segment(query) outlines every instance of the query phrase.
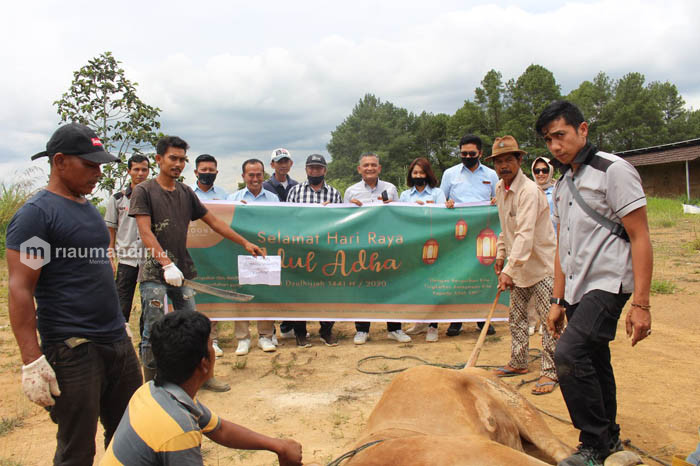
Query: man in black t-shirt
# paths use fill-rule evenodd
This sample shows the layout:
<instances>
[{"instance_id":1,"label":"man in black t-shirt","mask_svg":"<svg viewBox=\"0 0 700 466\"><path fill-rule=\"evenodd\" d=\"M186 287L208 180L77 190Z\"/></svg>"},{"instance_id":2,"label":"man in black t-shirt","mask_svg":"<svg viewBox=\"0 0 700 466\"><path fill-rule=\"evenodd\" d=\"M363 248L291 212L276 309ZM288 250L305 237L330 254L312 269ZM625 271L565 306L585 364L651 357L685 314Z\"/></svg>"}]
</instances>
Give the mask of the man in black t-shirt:
<instances>
[{"instance_id":1,"label":"man in black t-shirt","mask_svg":"<svg viewBox=\"0 0 700 466\"><path fill-rule=\"evenodd\" d=\"M256 245L248 241L211 213L203 206L191 188L177 181L185 167L188 144L179 137L167 136L157 141L156 158L160 171L157 177L136 186L132 193L130 215L136 218L140 235L149 257L140 271L139 278L144 326L140 350L145 380L151 380L155 374L155 366L150 341L150 329L164 314L164 304L166 294L177 311L195 311L194 291L189 287L183 285L183 280L196 278L196 270L186 247L187 230L190 222L200 219L221 236L241 245L253 256L262 255L262 250ZM212 377L202 388L214 391L228 391L230 387Z\"/></svg>"},{"instance_id":2,"label":"man in black t-shirt","mask_svg":"<svg viewBox=\"0 0 700 466\"><path fill-rule=\"evenodd\" d=\"M137 358L125 327L125 320L121 312L108 251L110 236L101 215L85 197L94 189L101 175L100 164L119 160L106 151L96 134L86 126L74 123L61 126L53 135L44 150L31 158L48 156L51 168L48 186L25 203L14 216L8 226L6 241L9 276L9 310L11 325L21 352L23 390L31 401L48 409L52 420L58 425L57 442L54 464L92 465L95 452L95 436L99 417L105 429L105 447L109 444L129 400L142 381ZM42 343L37 340L37 329Z\"/></svg>"}]
</instances>

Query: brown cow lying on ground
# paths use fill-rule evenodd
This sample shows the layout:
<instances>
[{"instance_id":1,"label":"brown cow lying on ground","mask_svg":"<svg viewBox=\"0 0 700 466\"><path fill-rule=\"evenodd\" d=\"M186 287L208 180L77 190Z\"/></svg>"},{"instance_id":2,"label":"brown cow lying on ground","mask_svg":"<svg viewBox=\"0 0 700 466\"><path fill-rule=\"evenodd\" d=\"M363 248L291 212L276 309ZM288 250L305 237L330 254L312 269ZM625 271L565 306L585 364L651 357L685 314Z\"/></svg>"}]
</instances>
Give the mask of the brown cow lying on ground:
<instances>
[{"instance_id":1,"label":"brown cow lying on ground","mask_svg":"<svg viewBox=\"0 0 700 466\"><path fill-rule=\"evenodd\" d=\"M359 452L345 464L355 466L406 466L433 465L456 466L516 465L544 465L542 460L555 463L570 455L573 450L555 438L534 406L513 389L488 372L478 368L467 368L460 371L419 365L395 377L370 415L363 435L356 445L358 447L379 439L384 441Z\"/></svg>"}]
</instances>

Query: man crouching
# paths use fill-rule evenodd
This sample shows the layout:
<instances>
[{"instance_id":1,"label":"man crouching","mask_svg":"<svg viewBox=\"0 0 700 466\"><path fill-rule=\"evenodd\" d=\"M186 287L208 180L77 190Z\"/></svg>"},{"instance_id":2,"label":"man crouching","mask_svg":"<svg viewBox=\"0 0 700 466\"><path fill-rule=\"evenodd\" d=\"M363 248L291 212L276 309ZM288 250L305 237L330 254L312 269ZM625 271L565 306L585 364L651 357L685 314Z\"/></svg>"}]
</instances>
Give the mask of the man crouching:
<instances>
[{"instance_id":1,"label":"man crouching","mask_svg":"<svg viewBox=\"0 0 700 466\"><path fill-rule=\"evenodd\" d=\"M210 336L210 320L198 312L182 311L168 314L153 326L151 339L153 352L157 367L155 379L141 386L132 397L113 438L100 465L128 465L133 466L165 464L203 464L201 449L202 432L214 442L230 448L256 450L268 450L277 454L280 466L291 466L302 465L302 446L294 440L271 438L220 418L195 398L197 392L212 375L216 359Z\"/></svg>"}]
</instances>

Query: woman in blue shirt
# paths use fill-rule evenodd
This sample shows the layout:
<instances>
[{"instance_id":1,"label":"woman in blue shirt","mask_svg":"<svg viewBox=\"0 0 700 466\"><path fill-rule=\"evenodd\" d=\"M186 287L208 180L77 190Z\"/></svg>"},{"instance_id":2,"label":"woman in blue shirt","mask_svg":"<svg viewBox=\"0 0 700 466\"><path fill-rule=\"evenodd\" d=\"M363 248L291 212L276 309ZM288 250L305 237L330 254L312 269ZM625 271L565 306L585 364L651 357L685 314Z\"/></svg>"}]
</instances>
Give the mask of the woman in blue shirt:
<instances>
[{"instance_id":1,"label":"woman in blue shirt","mask_svg":"<svg viewBox=\"0 0 700 466\"><path fill-rule=\"evenodd\" d=\"M414 202L421 205L430 204L446 204L446 199L445 194L441 189L437 187L438 183L433 171L430 162L426 159L421 157L413 160L408 169L407 182L409 189L402 192L399 199L400 202ZM418 334L426 332L426 342L434 342L438 341L438 323L432 323L428 326L424 323L415 323L411 328L407 329L406 333L411 334Z\"/></svg>"},{"instance_id":2,"label":"woman in blue shirt","mask_svg":"<svg viewBox=\"0 0 700 466\"><path fill-rule=\"evenodd\" d=\"M421 205L428 203L444 204L446 199L443 191L437 187L438 182L434 174L430 162L425 158L421 157L414 160L409 167L407 177L407 184L410 189L402 192L399 199L400 202L415 202Z\"/></svg>"}]
</instances>

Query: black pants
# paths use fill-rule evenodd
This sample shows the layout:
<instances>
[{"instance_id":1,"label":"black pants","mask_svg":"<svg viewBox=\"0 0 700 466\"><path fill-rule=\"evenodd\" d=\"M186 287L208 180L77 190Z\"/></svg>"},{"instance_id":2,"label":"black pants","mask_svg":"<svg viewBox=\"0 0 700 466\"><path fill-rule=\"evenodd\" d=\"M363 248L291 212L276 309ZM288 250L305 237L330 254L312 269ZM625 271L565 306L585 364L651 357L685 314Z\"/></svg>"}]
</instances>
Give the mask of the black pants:
<instances>
[{"instance_id":1,"label":"black pants","mask_svg":"<svg viewBox=\"0 0 700 466\"><path fill-rule=\"evenodd\" d=\"M294 331L296 336L306 336L307 330L306 326L307 322L305 321L294 321L290 322L293 326ZM320 333L326 333L331 331L335 322L333 321L320 321Z\"/></svg>"},{"instance_id":2,"label":"black pants","mask_svg":"<svg viewBox=\"0 0 700 466\"><path fill-rule=\"evenodd\" d=\"M141 370L130 338L126 338L118 342L110 344L84 343L71 349L64 343L47 344L43 346L43 351L55 372L61 393L56 399L55 405L50 408L50 418L58 425L57 438L57 446L54 458L54 465L92 466L95 453L95 438L99 418L104 428L104 444L106 449L112 438L132 395L142 383Z\"/></svg>"},{"instance_id":3,"label":"black pants","mask_svg":"<svg viewBox=\"0 0 700 466\"><path fill-rule=\"evenodd\" d=\"M369 332L370 326L370 322L356 322L355 327L357 332ZM401 330L402 324L399 322L387 322L387 331L390 332L398 330Z\"/></svg>"},{"instance_id":4,"label":"black pants","mask_svg":"<svg viewBox=\"0 0 700 466\"><path fill-rule=\"evenodd\" d=\"M132 307L134 294L137 282L139 268L137 267L119 263L117 268L116 285L121 309L125 319L128 323Z\"/></svg>"},{"instance_id":5,"label":"black pants","mask_svg":"<svg viewBox=\"0 0 700 466\"><path fill-rule=\"evenodd\" d=\"M618 321L623 307L630 295L621 293L616 294L600 290L592 290L584 295L578 304L566 306L567 326L557 343L554 356L557 374L564 399L574 426L581 431L579 439L583 445L605 452L609 451L610 442L619 436L619 426L616 422L616 385L610 355L609 342L614 340Z\"/></svg>"}]
</instances>

